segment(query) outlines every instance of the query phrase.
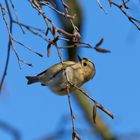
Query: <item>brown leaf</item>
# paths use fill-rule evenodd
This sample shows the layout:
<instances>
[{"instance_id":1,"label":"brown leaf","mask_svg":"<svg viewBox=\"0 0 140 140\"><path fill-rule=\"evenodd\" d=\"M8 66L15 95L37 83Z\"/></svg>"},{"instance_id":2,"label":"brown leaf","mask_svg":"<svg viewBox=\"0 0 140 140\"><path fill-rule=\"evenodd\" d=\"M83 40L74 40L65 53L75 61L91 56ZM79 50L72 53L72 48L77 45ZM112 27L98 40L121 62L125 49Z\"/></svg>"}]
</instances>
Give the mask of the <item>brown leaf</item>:
<instances>
[{"instance_id":1,"label":"brown leaf","mask_svg":"<svg viewBox=\"0 0 140 140\"><path fill-rule=\"evenodd\" d=\"M96 103L93 107L93 122L96 123Z\"/></svg>"},{"instance_id":2,"label":"brown leaf","mask_svg":"<svg viewBox=\"0 0 140 140\"><path fill-rule=\"evenodd\" d=\"M101 38L99 42L95 45L95 48L98 48L101 44L102 46L102 44L104 40L104 38Z\"/></svg>"},{"instance_id":3,"label":"brown leaf","mask_svg":"<svg viewBox=\"0 0 140 140\"><path fill-rule=\"evenodd\" d=\"M94 48L97 52L104 53L110 53L111 51L103 48L96 47Z\"/></svg>"},{"instance_id":4,"label":"brown leaf","mask_svg":"<svg viewBox=\"0 0 140 140\"><path fill-rule=\"evenodd\" d=\"M48 35L50 28L48 27L45 33L46 37Z\"/></svg>"},{"instance_id":5,"label":"brown leaf","mask_svg":"<svg viewBox=\"0 0 140 140\"><path fill-rule=\"evenodd\" d=\"M52 44L50 42L47 47L47 54L48 58L50 55L50 49Z\"/></svg>"}]
</instances>

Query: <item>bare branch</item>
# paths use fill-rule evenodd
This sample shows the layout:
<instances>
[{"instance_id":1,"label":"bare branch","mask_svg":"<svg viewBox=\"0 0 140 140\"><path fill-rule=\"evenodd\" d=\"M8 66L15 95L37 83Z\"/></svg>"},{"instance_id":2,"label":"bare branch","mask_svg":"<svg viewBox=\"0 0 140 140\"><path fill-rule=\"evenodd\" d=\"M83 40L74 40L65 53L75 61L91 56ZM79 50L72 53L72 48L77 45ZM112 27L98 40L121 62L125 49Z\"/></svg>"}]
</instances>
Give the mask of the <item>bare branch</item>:
<instances>
[{"instance_id":1,"label":"bare branch","mask_svg":"<svg viewBox=\"0 0 140 140\"><path fill-rule=\"evenodd\" d=\"M0 82L0 94L2 90L3 85L7 73L8 65L9 65L9 59L10 59L10 46L11 46L11 42L10 42L10 36L9 36L9 41L8 41L8 49L7 49L6 63L5 63L5 68L4 68L4 71L2 76L2 78ZM3 19L4 19L4 15L3 15L5 10L4 7L0 3L1 11L3 16ZM10 28L10 32L12 32L13 26L12 26L12 21L10 20L10 27L9 28ZM6 2L6 5L8 7L7 0L5 2ZM11 17L11 14L10 14L10 17ZM9 8L8 8L9 11ZM10 18L10 19L12 19Z\"/></svg>"},{"instance_id":2,"label":"bare branch","mask_svg":"<svg viewBox=\"0 0 140 140\"><path fill-rule=\"evenodd\" d=\"M105 108L99 103L92 98L85 92L81 89L69 81L68 80L69 84L70 84L80 91L82 92L80 93L82 93L88 98L95 103L96 107L97 107L103 111L107 114L113 119L114 117L112 113Z\"/></svg>"},{"instance_id":3,"label":"bare branch","mask_svg":"<svg viewBox=\"0 0 140 140\"><path fill-rule=\"evenodd\" d=\"M100 1L101 0L96 0L99 6L104 12L105 14L109 13L107 11L103 6Z\"/></svg>"},{"instance_id":4,"label":"bare branch","mask_svg":"<svg viewBox=\"0 0 140 140\"><path fill-rule=\"evenodd\" d=\"M140 29L140 20L137 19L129 15L128 14L123 8L128 9L130 8L125 4L130 1L128 0L126 0L126 2L123 0L123 4L121 5L120 5L116 3L111 0L108 0L108 1L111 7L112 5L118 8L127 18L139 31Z\"/></svg>"},{"instance_id":5,"label":"bare branch","mask_svg":"<svg viewBox=\"0 0 140 140\"><path fill-rule=\"evenodd\" d=\"M10 3L13 9L16 19L17 22L19 22L18 17L18 15L15 8L13 3L12 0L10 0ZM22 27L22 26L19 25L23 33L25 33ZM13 19L12 18L12 20L13 20Z\"/></svg>"}]
</instances>

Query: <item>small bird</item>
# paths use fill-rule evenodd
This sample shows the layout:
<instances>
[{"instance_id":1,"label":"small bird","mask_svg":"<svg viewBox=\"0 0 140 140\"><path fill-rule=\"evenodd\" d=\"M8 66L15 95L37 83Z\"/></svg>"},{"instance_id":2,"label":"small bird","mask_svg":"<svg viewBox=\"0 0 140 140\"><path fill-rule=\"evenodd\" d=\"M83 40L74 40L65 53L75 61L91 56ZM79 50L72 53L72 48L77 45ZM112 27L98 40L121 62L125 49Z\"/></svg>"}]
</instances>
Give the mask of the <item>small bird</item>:
<instances>
[{"instance_id":1,"label":"small bird","mask_svg":"<svg viewBox=\"0 0 140 140\"><path fill-rule=\"evenodd\" d=\"M94 63L90 60L86 58L82 58L82 59L78 56L79 61L78 62L72 61L64 61L63 63L59 63L52 66L46 70L35 76L26 76L28 83L26 84L30 84L34 83L39 82L44 86L47 86L55 93L59 95L64 95L68 94L67 88L69 88L69 91L70 93L76 90L76 87L80 87L85 83L94 77L95 73L96 72ZM71 83L73 84L70 84ZM74 85L76 86L73 86Z\"/></svg>"}]
</instances>

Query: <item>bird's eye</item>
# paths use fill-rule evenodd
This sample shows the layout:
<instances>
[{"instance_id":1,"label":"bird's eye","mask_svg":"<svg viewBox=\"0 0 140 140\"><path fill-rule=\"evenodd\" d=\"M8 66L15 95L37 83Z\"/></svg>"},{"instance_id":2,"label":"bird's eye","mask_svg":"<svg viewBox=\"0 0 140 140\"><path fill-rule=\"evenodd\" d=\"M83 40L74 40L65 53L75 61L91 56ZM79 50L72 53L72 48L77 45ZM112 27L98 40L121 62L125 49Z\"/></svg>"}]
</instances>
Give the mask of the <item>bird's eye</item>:
<instances>
[{"instance_id":1,"label":"bird's eye","mask_svg":"<svg viewBox=\"0 0 140 140\"><path fill-rule=\"evenodd\" d=\"M86 64L84 61L83 66L87 66L87 62Z\"/></svg>"}]
</instances>

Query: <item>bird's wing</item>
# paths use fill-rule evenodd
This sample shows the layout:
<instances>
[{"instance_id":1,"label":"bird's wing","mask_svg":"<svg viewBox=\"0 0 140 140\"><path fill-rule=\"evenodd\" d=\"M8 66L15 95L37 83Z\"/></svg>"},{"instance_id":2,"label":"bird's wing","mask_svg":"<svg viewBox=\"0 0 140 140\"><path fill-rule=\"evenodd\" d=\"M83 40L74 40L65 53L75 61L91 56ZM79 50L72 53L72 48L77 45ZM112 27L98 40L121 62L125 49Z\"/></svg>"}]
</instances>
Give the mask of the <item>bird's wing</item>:
<instances>
[{"instance_id":1,"label":"bird's wing","mask_svg":"<svg viewBox=\"0 0 140 140\"><path fill-rule=\"evenodd\" d=\"M48 69L47 69L42 72L36 75L39 76L40 76L47 72Z\"/></svg>"},{"instance_id":2,"label":"bird's wing","mask_svg":"<svg viewBox=\"0 0 140 140\"><path fill-rule=\"evenodd\" d=\"M63 66L59 63L57 64L56 64L42 72L37 75L37 76L41 77L45 77L43 76L46 75L45 78L46 76L48 80L54 78L58 73L62 72L63 68L62 70ZM66 61L63 63L65 66L65 68L71 66L75 64L76 63L72 61ZM67 63L69 62L69 64Z\"/></svg>"}]
</instances>

